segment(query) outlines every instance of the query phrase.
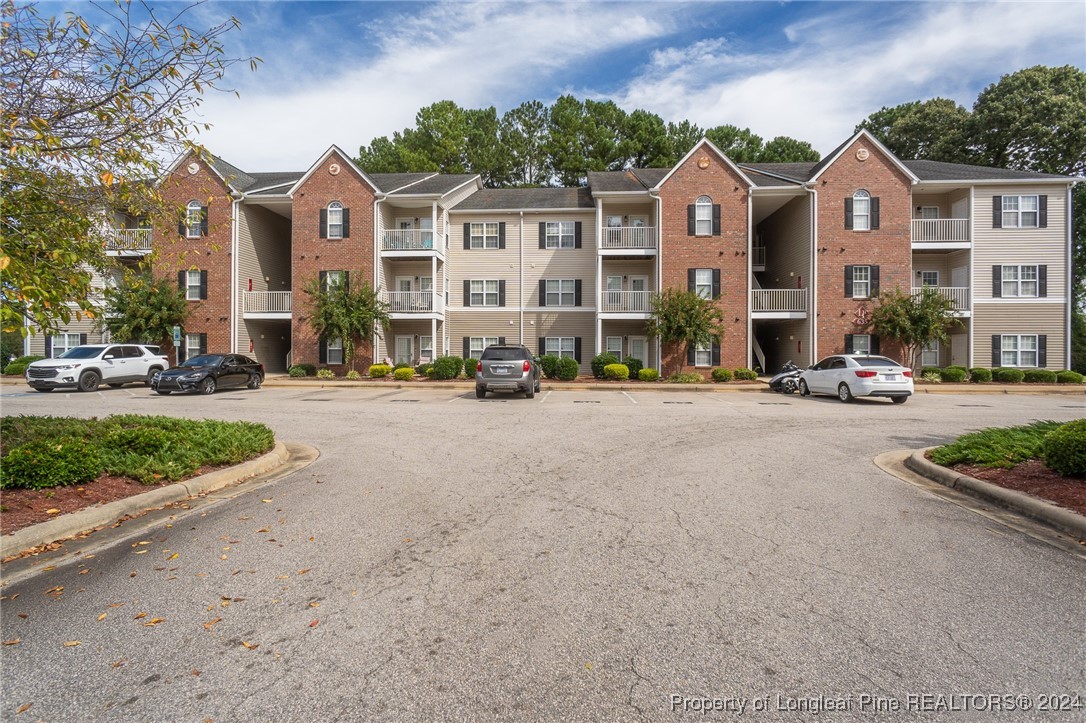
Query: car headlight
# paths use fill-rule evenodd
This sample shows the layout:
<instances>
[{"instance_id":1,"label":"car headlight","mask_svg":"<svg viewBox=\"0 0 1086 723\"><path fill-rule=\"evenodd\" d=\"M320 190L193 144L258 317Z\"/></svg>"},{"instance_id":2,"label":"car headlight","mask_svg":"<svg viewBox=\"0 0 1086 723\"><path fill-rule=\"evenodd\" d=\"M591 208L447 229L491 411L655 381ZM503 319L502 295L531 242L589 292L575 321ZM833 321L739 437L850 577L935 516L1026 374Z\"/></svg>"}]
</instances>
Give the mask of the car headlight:
<instances>
[{"instance_id":1,"label":"car headlight","mask_svg":"<svg viewBox=\"0 0 1086 723\"><path fill-rule=\"evenodd\" d=\"M199 379L204 376L202 372L193 372L182 375L179 379L185 381L194 381Z\"/></svg>"},{"instance_id":2,"label":"car headlight","mask_svg":"<svg viewBox=\"0 0 1086 723\"><path fill-rule=\"evenodd\" d=\"M67 370L79 368L81 365L77 363L73 364L69 364L61 365L53 367L55 369L59 371L63 370Z\"/></svg>"}]
</instances>

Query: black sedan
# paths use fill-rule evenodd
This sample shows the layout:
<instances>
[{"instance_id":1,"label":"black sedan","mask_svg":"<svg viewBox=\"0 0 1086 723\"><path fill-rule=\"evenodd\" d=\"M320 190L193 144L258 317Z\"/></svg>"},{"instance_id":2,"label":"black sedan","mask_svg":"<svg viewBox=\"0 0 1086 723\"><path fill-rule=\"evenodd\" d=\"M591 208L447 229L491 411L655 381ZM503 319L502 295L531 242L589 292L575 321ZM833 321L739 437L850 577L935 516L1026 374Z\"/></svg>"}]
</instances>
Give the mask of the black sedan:
<instances>
[{"instance_id":1,"label":"black sedan","mask_svg":"<svg viewBox=\"0 0 1086 723\"><path fill-rule=\"evenodd\" d=\"M213 394L217 388L224 388L246 386L251 389L258 389L264 380L265 374L262 364L240 354L204 354L187 359L179 365L153 375L150 387L159 394L167 395L173 392L199 392L203 394Z\"/></svg>"}]
</instances>

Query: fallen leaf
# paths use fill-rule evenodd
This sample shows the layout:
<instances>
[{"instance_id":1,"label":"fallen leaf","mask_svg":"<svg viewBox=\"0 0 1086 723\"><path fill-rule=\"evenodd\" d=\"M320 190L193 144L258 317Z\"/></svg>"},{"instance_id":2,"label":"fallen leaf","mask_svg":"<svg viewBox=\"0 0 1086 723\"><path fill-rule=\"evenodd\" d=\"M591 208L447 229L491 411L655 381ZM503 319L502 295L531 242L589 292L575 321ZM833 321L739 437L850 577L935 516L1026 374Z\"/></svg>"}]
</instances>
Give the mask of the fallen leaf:
<instances>
[{"instance_id":1,"label":"fallen leaf","mask_svg":"<svg viewBox=\"0 0 1086 723\"><path fill-rule=\"evenodd\" d=\"M229 558L228 557L226 554L222 554L220 558L221 560L225 560Z\"/></svg>"},{"instance_id":2,"label":"fallen leaf","mask_svg":"<svg viewBox=\"0 0 1086 723\"><path fill-rule=\"evenodd\" d=\"M149 551L147 550L140 550L138 551L137 551L133 554L145 554Z\"/></svg>"},{"instance_id":3,"label":"fallen leaf","mask_svg":"<svg viewBox=\"0 0 1086 723\"><path fill-rule=\"evenodd\" d=\"M64 590L63 586L56 586L44 592L44 594L59 594Z\"/></svg>"},{"instance_id":4,"label":"fallen leaf","mask_svg":"<svg viewBox=\"0 0 1086 723\"><path fill-rule=\"evenodd\" d=\"M309 603L309 607L313 608L317 608L320 607L320 602L314 601L313 601Z\"/></svg>"},{"instance_id":5,"label":"fallen leaf","mask_svg":"<svg viewBox=\"0 0 1086 723\"><path fill-rule=\"evenodd\" d=\"M270 532L270 528L266 527L257 530L257 533L265 533Z\"/></svg>"},{"instance_id":6,"label":"fallen leaf","mask_svg":"<svg viewBox=\"0 0 1086 723\"><path fill-rule=\"evenodd\" d=\"M164 622L165 622L165 618L159 618L155 617L157 618L152 618L149 622L145 623L144 622L144 626L155 626Z\"/></svg>"},{"instance_id":7,"label":"fallen leaf","mask_svg":"<svg viewBox=\"0 0 1086 723\"><path fill-rule=\"evenodd\" d=\"M138 574L134 571L130 573L130 578L136 577L137 575Z\"/></svg>"},{"instance_id":8,"label":"fallen leaf","mask_svg":"<svg viewBox=\"0 0 1086 723\"><path fill-rule=\"evenodd\" d=\"M150 541L140 541L134 545L132 546L145 546L150 545L153 543Z\"/></svg>"},{"instance_id":9,"label":"fallen leaf","mask_svg":"<svg viewBox=\"0 0 1086 723\"><path fill-rule=\"evenodd\" d=\"M403 542L405 543L409 543L413 542L413 539L411 538L404 538Z\"/></svg>"},{"instance_id":10,"label":"fallen leaf","mask_svg":"<svg viewBox=\"0 0 1086 723\"><path fill-rule=\"evenodd\" d=\"M210 631L214 625L222 621L221 616L203 624L203 626L206 630Z\"/></svg>"},{"instance_id":11,"label":"fallen leaf","mask_svg":"<svg viewBox=\"0 0 1086 723\"><path fill-rule=\"evenodd\" d=\"M192 669L191 674L194 676L200 676L202 672L202 671L196 669Z\"/></svg>"},{"instance_id":12,"label":"fallen leaf","mask_svg":"<svg viewBox=\"0 0 1086 723\"><path fill-rule=\"evenodd\" d=\"M254 650L258 648L260 644L251 643L246 641L242 641L242 645L246 648L250 650Z\"/></svg>"},{"instance_id":13,"label":"fallen leaf","mask_svg":"<svg viewBox=\"0 0 1086 723\"><path fill-rule=\"evenodd\" d=\"M264 503L268 503L272 502L274 498L268 498L266 499L262 499L263 504Z\"/></svg>"},{"instance_id":14,"label":"fallen leaf","mask_svg":"<svg viewBox=\"0 0 1086 723\"><path fill-rule=\"evenodd\" d=\"M49 566L42 568L42 571L51 571L55 569L55 566Z\"/></svg>"},{"instance_id":15,"label":"fallen leaf","mask_svg":"<svg viewBox=\"0 0 1086 723\"><path fill-rule=\"evenodd\" d=\"M98 616L97 620L100 621L105 620L107 617L107 613L103 613Z\"/></svg>"},{"instance_id":16,"label":"fallen leaf","mask_svg":"<svg viewBox=\"0 0 1086 723\"><path fill-rule=\"evenodd\" d=\"M18 708L16 711L17 714L20 714L30 709L33 703L26 703Z\"/></svg>"},{"instance_id":17,"label":"fallen leaf","mask_svg":"<svg viewBox=\"0 0 1086 723\"><path fill-rule=\"evenodd\" d=\"M83 575L88 574L90 570L88 569L83 569L85 570L81 570L78 574Z\"/></svg>"},{"instance_id":18,"label":"fallen leaf","mask_svg":"<svg viewBox=\"0 0 1086 723\"><path fill-rule=\"evenodd\" d=\"M60 510L56 508L51 508L47 510L46 509L46 514L51 514L49 515L57 514L61 511Z\"/></svg>"},{"instance_id":19,"label":"fallen leaf","mask_svg":"<svg viewBox=\"0 0 1086 723\"><path fill-rule=\"evenodd\" d=\"M593 668L593 664L590 662L586 662L585 664L585 668L588 670L592 670Z\"/></svg>"},{"instance_id":20,"label":"fallen leaf","mask_svg":"<svg viewBox=\"0 0 1086 723\"><path fill-rule=\"evenodd\" d=\"M1 645L7 646L16 645L21 643L21 638L14 638L14 639L3 641Z\"/></svg>"},{"instance_id":21,"label":"fallen leaf","mask_svg":"<svg viewBox=\"0 0 1086 723\"><path fill-rule=\"evenodd\" d=\"M289 575L280 575L275 579L280 579L280 580L289 578Z\"/></svg>"},{"instance_id":22,"label":"fallen leaf","mask_svg":"<svg viewBox=\"0 0 1086 723\"><path fill-rule=\"evenodd\" d=\"M138 620L144 618L147 614L144 612L140 612L135 615L134 620Z\"/></svg>"},{"instance_id":23,"label":"fallen leaf","mask_svg":"<svg viewBox=\"0 0 1086 723\"><path fill-rule=\"evenodd\" d=\"M166 559L171 560L173 560L178 558L180 554L175 552Z\"/></svg>"},{"instance_id":24,"label":"fallen leaf","mask_svg":"<svg viewBox=\"0 0 1086 723\"><path fill-rule=\"evenodd\" d=\"M312 569L309 568L305 568L307 569L298 570L297 573L299 575L303 575L307 573Z\"/></svg>"},{"instance_id":25,"label":"fallen leaf","mask_svg":"<svg viewBox=\"0 0 1086 723\"><path fill-rule=\"evenodd\" d=\"M26 619L29 617L29 614L24 613L20 613L19 612L18 617L25 620Z\"/></svg>"},{"instance_id":26,"label":"fallen leaf","mask_svg":"<svg viewBox=\"0 0 1086 723\"><path fill-rule=\"evenodd\" d=\"M126 603L112 603L107 606L110 608L117 608L122 607L126 605Z\"/></svg>"},{"instance_id":27,"label":"fallen leaf","mask_svg":"<svg viewBox=\"0 0 1086 723\"><path fill-rule=\"evenodd\" d=\"M309 628L314 628L318 626L319 622L316 618L309 623Z\"/></svg>"},{"instance_id":28,"label":"fallen leaf","mask_svg":"<svg viewBox=\"0 0 1086 723\"><path fill-rule=\"evenodd\" d=\"M77 640L74 640L70 641L66 641L63 645L66 647L73 647L81 645L81 641Z\"/></svg>"},{"instance_id":29,"label":"fallen leaf","mask_svg":"<svg viewBox=\"0 0 1086 723\"><path fill-rule=\"evenodd\" d=\"M112 668L117 668L122 667L127 663L126 659L122 659L114 662L111 665Z\"/></svg>"},{"instance_id":30,"label":"fallen leaf","mask_svg":"<svg viewBox=\"0 0 1086 723\"><path fill-rule=\"evenodd\" d=\"M220 604L220 606L224 608L229 606L231 602L229 599L225 599L227 600L223 600Z\"/></svg>"}]
</instances>

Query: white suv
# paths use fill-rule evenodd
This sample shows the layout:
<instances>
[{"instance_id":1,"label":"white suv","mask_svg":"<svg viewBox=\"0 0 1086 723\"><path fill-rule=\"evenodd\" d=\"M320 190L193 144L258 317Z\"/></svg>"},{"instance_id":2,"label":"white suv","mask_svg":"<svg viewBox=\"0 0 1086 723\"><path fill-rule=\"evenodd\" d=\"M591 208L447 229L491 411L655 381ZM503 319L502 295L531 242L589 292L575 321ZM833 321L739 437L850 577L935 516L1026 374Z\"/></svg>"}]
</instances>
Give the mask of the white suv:
<instances>
[{"instance_id":1,"label":"white suv","mask_svg":"<svg viewBox=\"0 0 1086 723\"><path fill-rule=\"evenodd\" d=\"M59 357L32 362L27 368L26 379L29 386L40 392L48 392L56 388L73 387L86 392L95 391L101 382L113 387L119 387L126 383L141 382L149 385L151 377L157 372L169 367L168 358L156 353L146 346L133 344L101 344L79 346L69 350Z\"/></svg>"}]
</instances>

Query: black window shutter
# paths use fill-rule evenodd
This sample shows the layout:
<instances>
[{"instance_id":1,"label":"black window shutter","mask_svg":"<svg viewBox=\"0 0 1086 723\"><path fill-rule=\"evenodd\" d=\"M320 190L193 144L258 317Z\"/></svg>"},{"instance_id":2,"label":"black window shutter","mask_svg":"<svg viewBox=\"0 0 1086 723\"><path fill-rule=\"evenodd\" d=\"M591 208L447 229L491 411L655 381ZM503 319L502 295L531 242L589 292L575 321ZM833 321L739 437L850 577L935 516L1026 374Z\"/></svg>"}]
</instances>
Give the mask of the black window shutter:
<instances>
[{"instance_id":1,"label":"black window shutter","mask_svg":"<svg viewBox=\"0 0 1086 723\"><path fill-rule=\"evenodd\" d=\"M350 219L349 208L342 208L342 238L346 239L350 237Z\"/></svg>"},{"instance_id":2,"label":"black window shutter","mask_svg":"<svg viewBox=\"0 0 1086 723\"><path fill-rule=\"evenodd\" d=\"M465 279L463 282L463 306L467 307L471 307L470 280Z\"/></svg>"},{"instance_id":3,"label":"black window shutter","mask_svg":"<svg viewBox=\"0 0 1086 723\"><path fill-rule=\"evenodd\" d=\"M504 307L506 304L506 284L505 280L499 280L498 303L499 307Z\"/></svg>"},{"instance_id":4,"label":"black window shutter","mask_svg":"<svg viewBox=\"0 0 1086 723\"><path fill-rule=\"evenodd\" d=\"M721 217L720 204L712 204L712 234L715 236L721 236Z\"/></svg>"},{"instance_id":5,"label":"black window shutter","mask_svg":"<svg viewBox=\"0 0 1086 723\"><path fill-rule=\"evenodd\" d=\"M186 360L186 346L184 332L180 344L176 347L177 355L177 363L179 364Z\"/></svg>"},{"instance_id":6,"label":"black window shutter","mask_svg":"<svg viewBox=\"0 0 1086 723\"><path fill-rule=\"evenodd\" d=\"M466 250L470 249L471 233L471 223L463 223L463 248Z\"/></svg>"},{"instance_id":7,"label":"black window shutter","mask_svg":"<svg viewBox=\"0 0 1086 723\"><path fill-rule=\"evenodd\" d=\"M186 236L186 211L181 211L179 215L177 229L178 235L183 237Z\"/></svg>"},{"instance_id":8,"label":"black window shutter","mask_svg":"<svg viewBox=\"0 0 1086 723\"><path fill-rule=\"evenodd\" d=\"M853 197L846 197L844 200L844 228L850 231L853 227Z\"/></svg>"},{"instance_id":9,"label":"black window shutter","mask_svg":"<svg viewBox=\"0 0 1086 723\"><path fill-rule=\"evenodd\" d=\"M582 304L582 279L575 279L575 301L574 305L580 307Z\"/></svg>"},{"instance_id":10,"label":"black window shutter","mask_svg":"<svg viewBox=\"0 0 1086 723\"><path fill-rule=\"evenodd\" d=\"M688 235L693 237L696 233L696 205L691 203L688 207Z\"/></svg>"},{"instance_id":11,"label":"black window shutter","mask_svg":"<svg viewBox=\"0 0 1086 723\"><path fill-rule=\"evenodd\" d=\"M846 265L844 268L844 294L845 298L851 298L853 295L853 265Z\"/></svg>"},{"instance_id":12,"label":"black window shutter","mask_svg":"<svg viewBox=\"0 0 1086 723\"><path fill-rule=\"evenodd\" d=\"M185 292L187 287L186 280L187 271L178 271L178 287L180 291Z\"/></svg>"},{"instance_id":13,"label":"black window shutter","mask_svg":"<svg viewBox=\"0 0 1086 723\"><path fill-rule=\"evenodd\" d=\"M321 208L319 212L319 239L327 239L327 208Z\"/></svg>"},{"instance_id":14,"label":"black window shutter","mask_svg":"<svg viewBox=\"0 0 1086 723\"><path fill-rule=\"evenodd\" d=\"M465 359L469 358L471 353L470 342L470 337L466 336L462 337L463 354L463 358Z\"/></svg>"},{"instance_id":15,"label":"black window shutter","mask_svg":"<svg viewBox=\"0 0 1086 723\"><path fill-rule=\"evenodd\" d=\"M1038 335L1038 344L1037 365L1039 368L1043 368L1047 366L1047 335Z\"/></svg>"},{"instance_id":16,"label":"black window shutter","mask_svg":"<svg viewBox=\"0 0 1086 723\"><path fill-rule=\"evenodd\" d=\"M541 336L538 340L538 354L541 356L545 355L546 351L546 337Z\"/></svg>"},{"instance_id":17,"label":"black window shutter","mask_svg":"<svg viewBox=\"0 0 1086 723\"><path fill-rule=\"evenodd\" d=\"M1002 265L992 265L992 294L993 298L1001 298L1002 294Z\"/></svg>"},{"instance_id":18,"label":"black window shutter","mask_svg":"<svg viewBox=\"0 0 1086 723\"><path fill-rule=\"evenodd\" d=\"M208 273L205 269L200 272L200 299L205 301L208 297Z\"/></svg>"},{"instance_id":19,"label":"black window shutter","mask_svg":"<svg viewBox=\"0 0 1086 723\"><path fill-rule=\"evenodd\" d=\"M875 354L880 354L879 335L871 335L870 340L870 353L874 355Z\"/></svg>"},{"instance_id":20,"label":"black window shutter","mask_svg":"<svg viewBox=\"0 0 1086 723\"><path fill-rule=\"evenodd\" d=\"M574 337L574 356L575 360L579 363L581 362L582 346L582 337Z\"/></svg>"},{"instance_id":21,"label":"black window shutter","mask_svg":"<svg viewBox=\"0 0 1086 723\"><path fill-rule=\"evenodd\" d=\"M45 358L52 358L53 340L52 336L47 335L45 338Z\"/></svg>"},{"instance_id":22,"label":"black window shutter","mask_svg":"<svg viewBox=\"0 0 1086 723\"><path fill-rule=\"evenodd\" d=\"M202 236L208 236L208 206L201 206L201 213L200 232Z\"/></svg>"},{"instance_id":23,"label":"black window shutter","mask_svg":"<svg viewBox=\"0 0 1086 723\"><path fill-rule=\"evenodd\" d=\"M498 338L498 345L502 346L506 345L506 337L502 336Z\"/></svg>"},{"instance_id":24,"label":"black window shutter","mask_svg":"<svg viewBox=\"0 0 1086 723\"><path fill-rule=\"evenodd\" d=\"M1038 297L1047 297L1047 265L1038 265Z\"/></svg>"},{"instance_id":25,"label":"black window shutter","mask_svg":"<svg viewBox=\"0 0 1086 723\"><path fill-rule=\"evenodd\" d=\"M879 197L872 197L870 200L870 227L872 230L879 229L880 225L880 214Z\"/></svg>"},{"instance_id":26,"label":"black window shutter","mask_svg":"<svg viewBox=\"0 0 1086 723\"><path fill-rule=\"evenodd\" d=\"M1001 366L1001 335L996 334L991 337L992 354L991 357L991 365L993 368L997 368Z\"/></svg>"},{"instance_id":27,"label":"black window shutter","mask_svg":"<svg viewBox=\"0 0 1086 723\"><path fill-rule=\"evenodd\" d=\"M696 349L695 345L688 343L687 356L687 363L693 365L696 363Z\"/></svg>"},{"instance_id":28,"label":"black window shutter","mask_svg":"<svg viewBox=\"0 0 1086 723\"><path fill-rule=\"evenodd\" d=\"M498 227L499 225L499 249L506 249L506 222L499 222Z\"/></svg>"},{"instance_id":29,"label":"black window shutter","mask_svg":"<svg viewBox=\"0 0 1086 723\"><path fill-rule=\"evenodd\" d=\"M538 249L546 249L546 222L539 222L538 225L539 230L538 237Z\"/></svg>"},{"instance_id":30,"label":"black window shutter","mask_svg":"<svg viewBox=\"0 0 1086 723\"><path fill-rule=\"evenodd\" d=\"M720 366L721 360L719 339L714 339L711 348L711 362L712 366L716 367Z\"/></svg>"},{"instance_id":31,"label":"black window shutter","mask_svg":"<svg viewBox=\"0 0 1086 723\"><path fill-rule=\"evenodd\" d=\"M850 334L846 334L844 338L844 353L849 354L853 353L854 347L854 340L853 342L854 335Z\"/></svg>"},{"instance_id":32,"label":"black window shutter","mask_svg":"<svg viewBox=\"0 0 1086 723\"><path fill-rule=\"evenodd\" d=\"M325 338L320 338L318 346L318 364L327 364L327 344Z\"/></svg>"},{"instance_id":33,"label":"black window shutter","mask_svg":"<svg viewBox=\"0 0 1086 723\"><path fill-rule=\"evenodd\" d=\"M721 270L718 268L712 270L712 298L717 300L720 296L721 288Z\"/></svg>"},{"instance_id":34,"label":"black window shutter","mask_svg":"<svg viewBox=\"0 0 1086 723\"><path fill-rule=\"evenodd\" d=\"M869 297L873 298L877 296L879 292L880 273L878 264L870 267L870 286Z\"/></svg>"},{"instance_id":35,"label":"black window shutter","mask_svg":"<svg viewBox=\"0 0 1086 723\"><path fill-rule=\"evenodd\" d=\"M344 290L349 292L350 288L350 272L346 270L343 273L343 280Z\"/></svg>"},{"instance_id":36,"label":"black window shutter","mask_svg":"<svg viewBox=\"0 0 1086 723\"><path fill-rule=\"evenodd\" d=\"M993 212L993 219L992 228L1002 228L1002 196L996 195L998 196L993 196L993 204L992 208Z\"/></svg>"},{"instance_id":37,"label":"black window shutter","mask_svg":"<svg viewBox=\"0 0 1086 723\"><path fill-rule=\"evenodd\" d=\"M1047 195L1040 195L1038 199L1038 224L1040 228L1047 228Z\"/></svg>"},{"instance_id":38,"label":"black window shutter","mask_svg":"<svg viewBox=\"0 0 1086 723\"><path fill-rule=\"evenodd\" d=\"M80 339L79 344L84 345L88 343L88 336L86 333L82 333L79 335Z\"/></svg>"},{"instance_id":39,"label":"black window shutter","mask_svg":"<svg viewBox=\"0 0 1086 723\"><path fill-rule=\"evenodd\" d=\"M696 289L696 268L688 268L688 291L693 293Z\"/></svg>"},{"instance_id":40,"label":"black window shutter","mask_svg":"<svg viewBox=\"0 0 1086 723\"><path fill-rule=\"evenodd\" d=\"M207 354L207 333L199 333L199 354Z\"/></svg>"},{"instance_id":41,"label":"black window shutter","mask_svg":"<svg viewBox=\"0 0 1086 723\"><path fill-rule=\"evenodd\" d=\"M578 221L575 224L575 248L578 249L582 248L582 222Z\"/></svg>"},{"instance_id":42,"label":"black window shutter","mask_svg":"<svg viewBox=\"0 0 1086 723\"><path fill-rule=\"evenodd\" d=\"M541 279L539 282L539 307L547 307L546 290L546 281Z\"/></svg>"},{"instance_id":43,"label":"black window shutter","mask_svg":"<svg viewBox=\"0 0 1086 723\"><path fill-rule=\"evenodd\" d=\"M327 271L319 271L319 286L322 291L326 290L326 285Z\"/></svg>"}]
</instances>

